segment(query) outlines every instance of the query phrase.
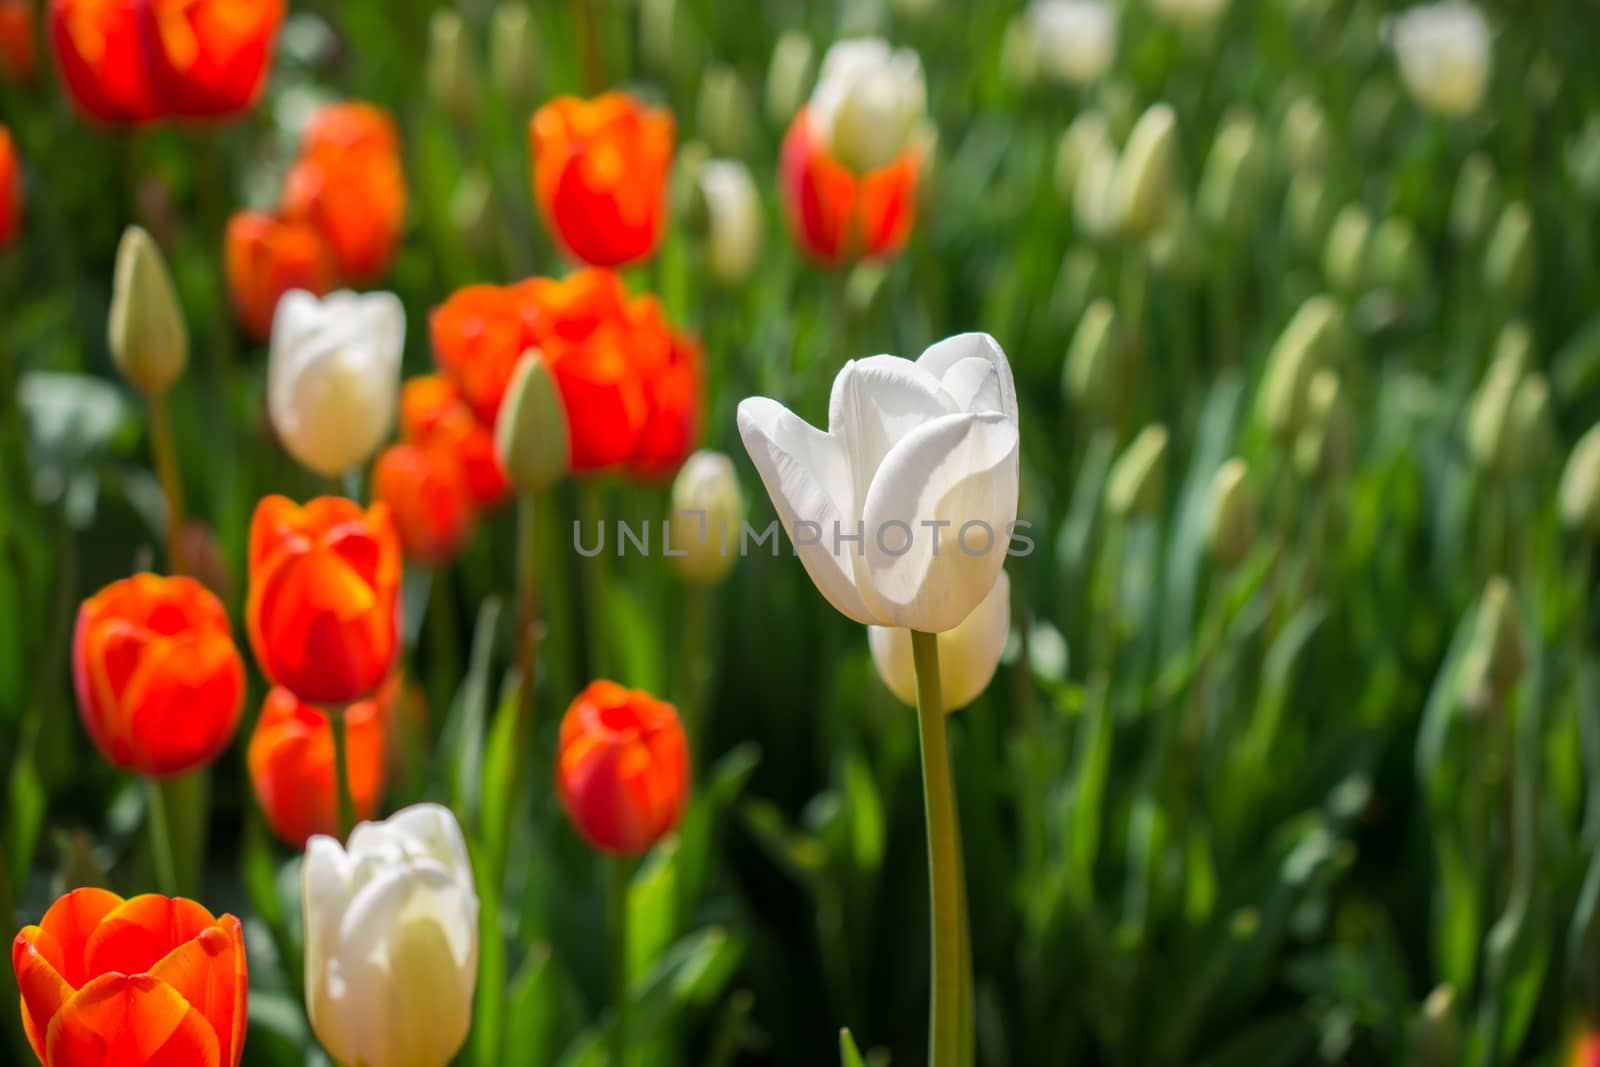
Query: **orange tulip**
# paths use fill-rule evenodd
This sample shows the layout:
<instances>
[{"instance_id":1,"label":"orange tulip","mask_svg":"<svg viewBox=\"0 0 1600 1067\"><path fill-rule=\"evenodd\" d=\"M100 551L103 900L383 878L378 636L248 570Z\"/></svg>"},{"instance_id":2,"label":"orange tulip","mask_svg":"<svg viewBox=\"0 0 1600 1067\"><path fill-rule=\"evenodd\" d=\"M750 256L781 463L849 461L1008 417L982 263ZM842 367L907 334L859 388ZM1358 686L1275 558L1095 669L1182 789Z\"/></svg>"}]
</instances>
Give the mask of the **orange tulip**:
<instances>
[{"instance_id":1,"label":"orange tulip","mask_svg":"<svg viewBox=\"0 0 1600 1067\"><path fill-rule=\"evenodd\" d=\"M409 441L430 449L441 449L455 455L462 467L473 502L480 507L492 506L504 500L509 490L506 476L498 460L492 431L477 420L451 380L437 376L420 376L407 381L401 390L400 423L402 435Z\"/></svg>"},{"instance_id":2,"label":"orange tulip","mask_svg":"<svg viewBox=\"0 0 1600 1067\"><path fill-rule=\"evenodd\" d=\"M322 710L305 703L284 687L274 687L268 696L247 749L247 764L255 796L273 832L287 844L298 849L314 834L339 835L332 723ZM392 700L396 686L391 681L376 698L351 704L345 710L348 773L356 817L365 820L375 816L385 781L387 703Z\"/></svg>"},{"instance_id":3,"label":"orange tulip","mask_svg":"<svg viewBox=\"0 0 1600 1067\"><path fill-rule=\"evenodd\" d=\"M650 256L660 240L666 218L666 185L673 154L674 124L670 111L645 107L626 93L610 92L588 101L564 95L538 110L530 124L534 195L546 223L570 255L594 266L618 266Z\"/></svg>"},{"instance_id":4,"label":"orange tulip","mask_svg":"<svg viewBox=\"0 0 1600 1067\"><path fill-rule=\"evenodd\" d=\"M193 579L143 574L113 583L80 606L73 641L73 673L79 711L90 737L109 762L120 768L156 777L179 774L211 762L225 749L238 725L245 683L243 662L231 634L226 613L218 599Z\"/></svg>"},{"instance_id":5,"label":"orange tulip","mask_svg":"<svg viewBox=\"0 0 1600 1067\"><path fill-rule=\"evenodd\" d=\"M378 458L373 473L373 496L390 507L406 557L432 567L444 566L458 554L472 531L473 505L471 490L460 458L444 448L402 443L388 447Z\"/></svg>"},{"instance_id":6,"label":"orange tulip","mask_svg":"<svg viewBox=\"0 0 1600 1067\"><path fill-rule=\"evenodd\" d=\"M804 108L795 116L783 143L778 177L792 234L803 250L821 263L837 265L859 258L886 258L901 252L912 230L920 162L918 151L909 149L887 166L857 175L831 154Z\"/></svg>"},{"instance_id":7,"label":"orange tulip","mask_svg":"<svg viewBox=\"0 0 1600 1067\"><path fill-rule=\"evenodd\" d=\"M303 137L301 156L287 176L283 204L284 216L315 225L331 246L344 279L357 283L371 281L389 268L404 232L408 194L400 161L398 136L392 119L385 111L367 103L353 102L326 106L316 114Z\"/></svg>"},{"instance_id":8,"label":"orange tulip","mask_svg":"<svg viewBox=\"0 0 1600 1067\"><path fill-rule=\"evenodd\" d=\"M76 106L91 117L110 123L139 123L165 117L226 117L249 107L257 97L269 67L274 37L284 14L283 0L51 0L51 41L66 87Z\"/></svg>"},{"instance_id":9,"label":"orange tulip","mask_svg":"<svg viewBox=\"0 0 1600 1067\"><path fill-rule=\"evenodd\" d=\"M101 889L81 888L60 897L37 925L25 927L13 941L12 961L20 989L23 1029L42 1065L54 1067L238 1067L245 1039L248 987L246 958L240 922L229 914L218 919L194 901L151 894L125 899Z\"/></svg>"},{"instance_id":10,"label":"orange tulip","mask_svg":"<svg viewBox=\"0 0 1600 1067\"><path fill-rule=\"evenodd\" d=\"M678 825L689 794L689 758L686 738L675 708L640 691L630 691L610 681L595 681L573 702L562 721L555 778L559 799L576 829L592 846L607 852L626 855L641 854Z\"/></svg>"},{"instance_id":11,"label":"orange tulip","mask_svg":"<svg viewBox=\"0 0 1600 1067\"><path fill-rule=\"evenodd\" d=\"M24 83L32 81L37 74L38 66L35 44L35 0L0 0L0 75L12 81Z\"/></svg>"},{"instance_id":12,"label":"orange tulip","mask_svg":"<svg viewBox=\"0 0 1600 1067\"><path fill-rule=\"evenodd\" d=\"M364 511L352 501L334 497L318 498L301 507L284 497L271 495L258 504L250 529L247 625L257 662L269 680L316 704L343 705L370 695L391 672L398 652L401 548L388 507L379 503Z\"/></svg>"},{"instance_id":13,"label":"orange tulip","mask_svg":"<svg viewBox=\"0 0 1600 1067\"><path fill-rule=\"evenodd\" d=\"M471 285L457 291L430 314L430 334L437 364L452 380L480 422L492 428L506 389L521 357L534 342L529 316L530 304L524 286Z\"/></svg>"},{"instance_id":14,"label":"orange tulip","mask_svg":"<svg viewBox=\"0 0 1600 1067\"><path fill-rule=\"evenodd\" d=\"M233 308L245 331L258 342L269 338L273 319L280 298L292 289L303 289L320 296L332 291L337 283L337 265L330 249L316 228L256 212L240 212L231 217L226 234L225 267Z\"/></svg>"},{"instance_id":15,"label":"orange tulip","mask_svg":"<svg viewBox=\"0 0 1600 1067\"><path fill-rule=\"evenodd\" d=\"M0 124L0 248L4 248L14 240L21 227L22 195L22 185L20 165L9 129L4 124Z\"/></svg>"}]
</instances>

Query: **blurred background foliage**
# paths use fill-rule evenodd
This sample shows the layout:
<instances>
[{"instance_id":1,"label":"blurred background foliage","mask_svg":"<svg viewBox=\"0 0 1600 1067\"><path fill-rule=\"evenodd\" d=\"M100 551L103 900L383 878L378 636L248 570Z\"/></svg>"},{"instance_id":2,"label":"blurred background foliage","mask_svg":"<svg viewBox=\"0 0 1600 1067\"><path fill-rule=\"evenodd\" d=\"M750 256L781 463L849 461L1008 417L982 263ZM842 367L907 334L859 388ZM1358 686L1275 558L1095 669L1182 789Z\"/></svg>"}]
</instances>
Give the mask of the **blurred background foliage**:
<instances>
[{"instance_id":1,"label":"blurred background foliage","mask_svg":"<svg viewBox=\"0 0 1600 1067\"><path fill-rule=\"evenodd\" d=\"M684 195L660 256L629 276L702 337L709 369L704 444L736 456L759 528L771 515L733 432L733 404L762 392L817 421L841 360L981 328L1012 358L1023 406L1023 511L1037 550L1012 564L1016 625L1002 674L952 725L976 959L979 1060L992 1064L1556 1064L1600 1005L1600 665L1593 605L1595 530L1560 521L1556 490L1571 444L1600 417L1600 89L1592 2L1505 0L1485 7L1495 31L1491 89L1475 116L1432 119L1404 93L1375 0L1237 0L1211 30L1181 30L1128 0L1113 68L1092 86L1071 88L1037 73L1024 9L1016 3L595 0L610 79L673 108L681 145L747 161L763 194L767 252L747 282L714 285ZM75 118L52 82L0 90L28 179L25 236L0 262L0 553L0 753L4 915L33 918L66 886L145 886L141 790L93 756L74 714L66 650L78 601L156 557L164 512L144 455L145 412L111 370L104 333L116 239L131 220L150 228L171 261L195 340L192 370L172 396L191 513L209 524L237 626L249 509L263 493L321 491L271 440L263 403L264 353L234 331L221 268L221 227L229 211L274 200L303 114L320 99L369 98L399 117L413 199L407 240L388 282L408 307L407 375L431 370L425 315L459 285L566 272L529 199L526 118L541 99L580 87L572 6L536 3L524 63L496 62L496 4L459 0L472 58L445 80L427 60L436 0L294 0L266 97L250 117L225 129L94 130ZM680 839L647 859L631 890L641 1064L831 1062L847 1024L871 1062L918 1063L925 1034L927 889L913 718L876 678L862 630L824 604L788 550L744 559L714 599L710 682L698 734L696 803ZM938 137L910 247L894 262L828 274L806 265L783 233L774 166L787 114L773 111L767 70L782 33L825 46L866 31L921 53ZM557 710L574 694L570 669L543 672L534 797L522 813L478 1014L503 1012L505 1044L469 1043L463 1064L597 1063L607 1001L600 869L563 823L547 787ZM451 571L407 576L407 631L425 741L396 767L386 808L423 797L452 801L469 825L500 784L489 729L510 658L511 518L503 515ZM298 1003L296 861L269 841L251 803L240 744L213 770L205 902L245 917L253 983L247 1065L319 1063ZM1076 200L1072 131L1088 120L1115 146L1157 100L1177 114L1175 197L1149 239L1095 237ZM658 559L627 558L608 611L624 683L681 695L695 605ZM1233 533L1213 535L1213 479L1232 456L1248 471ZM606 486L613 518L661 518L664 487ZM584 611L582 573L561 535L549 584L572 613ZM580 662L571 618L552 655Z\"/></svg>"}]
</instances>

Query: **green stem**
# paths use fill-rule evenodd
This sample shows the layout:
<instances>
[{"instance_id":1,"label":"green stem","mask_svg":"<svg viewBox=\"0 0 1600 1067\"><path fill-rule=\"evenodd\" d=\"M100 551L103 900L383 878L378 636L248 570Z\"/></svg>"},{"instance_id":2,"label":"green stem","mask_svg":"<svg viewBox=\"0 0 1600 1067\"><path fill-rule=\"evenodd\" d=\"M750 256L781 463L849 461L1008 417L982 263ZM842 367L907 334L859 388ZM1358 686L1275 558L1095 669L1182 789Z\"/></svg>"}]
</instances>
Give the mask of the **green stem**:
<instances>
[{"instance_id":1,"label":"green stem","mask_svg":"<svg viewBox=\"0 0 1600 1067\"><path fill-rule=\"evenodd\" d=\"M348 741L347 706L338 706L327 709L332 731L334 750L338 828L338 835L341 842L347 841L354 826L355 819L348 760Z\"/></svg>"},{"instance_id":2,"label":"green stem","mask_svg":"<svg viewBox=\"0 0 1600 1067\"><path fill-rule=\"evenodd\" d=\"M578 31L583 68L584 91L591 96L601 93L605 86L605 77L603 59L601 55L598 28L595 17L594 0L576 0Z\"/></svg>"},{"instance_id":3,"label":"green stem","mask_svg":"<svg viewBox=\"0 0 1600 1067\"><path fill-rule=\"evenodd\" d=\"M185 519L182 480L179 469L170 416L165 394L153 393L148 397L150 412L149 434L153 461L166 504L167 530L167 560L169 572L176 575L186 574L188 569L183 537Z\"/></svg>"},{"instance_id":4,"label":"green stem","mask_svg":"<svg viewBox=\"0 0 1600 1067\"><path fill-rule=\"evenodd\" d=\"M163 894L170 897L180 895L174 854L170 816L161 782L153 778L146 778L147 794L147 822L150 834L150 844L156 884Z\"/></svg>"},{"instance_id":5,"label":"green stem","mask_svg":"<svg viewBox=\"0 0 1600 1067\"><path fill-rule=\"evenodd\" d=\"M612 971L615 1020L611 1031L612 1067L625 1067L627 1060L630 987L628 968L629 935L628 930L628 901L633 869L633 859L620 855L613 860L613 883L611 897L612 919Z\"/></svg>"},{"instance_id":6,"label":"green stem","mask_svg":"<svg viewBox=\"0 0 1600 1067\"><path fill-rule=\"evenodd\" d=\"M600 538L600 550L589 562L589 593L587 611L590 674L593 679L608 678L610 672L608 613L610 590L610 552L615 549L604 541L605 510L603 486L598 480L584 481L580 488L580 509L585 535Z\"/></svg>"},{"instance_id":7,"label":"green stem","mask_svg":"<svg viewBox=\"0 0 1600 1067\"><path fill-rule=\"evenodd\" d=\"M711 672L708 660L708 637L710 626L711 594L706 587L692 583L684 588L684 624L681 663L682 678L680 704L680 712L689 738L691 756L697 756L700 750L699 744L703 730L705 687Z\"/></svg>"},{"instance_id":8,"label":"green stem","mask_svg":"<svg viewBox=\"0 0 1600 1067\"><path fill-rule=\"evenodd\" d=\"M929 861L931 916L931 980L928 1060L930 1067L957 1067L965 1058L961 1050L962 1029L961 986L964 969L961 959L966 938L961 921L961 865L958 853L958 827L942 697L936 634L912 631L912 639L917 689L920 747L924 783Z\"/></svg>"}]
</instances>

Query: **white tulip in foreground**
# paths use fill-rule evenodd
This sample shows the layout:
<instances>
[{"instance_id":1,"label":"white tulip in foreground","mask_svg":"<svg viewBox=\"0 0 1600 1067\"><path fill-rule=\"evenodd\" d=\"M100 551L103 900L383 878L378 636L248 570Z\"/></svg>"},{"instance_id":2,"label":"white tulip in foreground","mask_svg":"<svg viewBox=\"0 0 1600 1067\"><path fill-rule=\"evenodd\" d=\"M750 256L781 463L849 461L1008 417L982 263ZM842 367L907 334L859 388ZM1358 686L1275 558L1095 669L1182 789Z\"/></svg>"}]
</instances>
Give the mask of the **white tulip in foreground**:
<instances>
[{"instance_id":1,"label":"white tulip in foreground","mask_svg":"<svg viewBox=\"0 0 1600 1067\"><path fill-rule=\"evenodd\" d=\"M404 307L393 293L380 292L361 295L341 290L321 299L298 289L282 297L273 321L268 370L268 408L273 427L290 454L311 470L332 478L365 462L388 435L396 407L405 324Z\"/></svg>"},{"instance_id":2,"label":"white tulip in foreground","mask_svg":"<svg viewBox=\"0 0 1600 1067\"><path fill-rule=\"evenodd\" d=\"M975 701L989 685L997 669L1010 629L1010 578L1003 570L990 593L960 625L937 636L941 690L945 713L956 711ZM867 630L873 659L881 678L897 699L910 706L917 705L915 669L911 634L903 629L872 626Z\"/></svg>"},{"instance_id":3,"label":"white tulip in foreground","mask_svg":"<svg viewBox=\"0 0 1600 1067\"><path fill-rule=\"evenodd\" d=\"M367 1067L444 1067L462 1047L469 1033L478 963L478 902L463 834L452 812L437 804L420 804L402 810L384 821L357 825L345 850L331 837L317 835L309 841L302 868L307 1013L318 1040L337 1063Z\"/></svg>"},{"instance_id":4,"label":"white tulip in foreground","mask_svg":"<svg viewBox=\"0 0 1600 1067\"><path fill-rule=\"evenodd\" d=\"M989 334L971 333L951 337L928 348L916 362L885 354L847 363L833 382L827 431L818 430L771 398L746 398L737 409L739 430L783 525L813 582L836 609L858 622L936 633L955 628L991 592L1004 564L1017 513L1019 465L1018 411L1013 377L1004 352Z\"/></svg>"},{"instance_id":5,"label":"white tulip in foreground","mask_svg":"<svg viewBox=\"0 0 1600 1067\"><path fill-rule=\"evenodd\" d=\"M1425 107L1445 117L1462 117L1476 110L1485 94L1490 70L1492 42L1488 23L1478 7L1460 0L1445 0L1441 2L1417 5L1394 17L1388 27L1388 36L1397 56L1401 77L1414 98Z\"/></svg>"}]
</instances>

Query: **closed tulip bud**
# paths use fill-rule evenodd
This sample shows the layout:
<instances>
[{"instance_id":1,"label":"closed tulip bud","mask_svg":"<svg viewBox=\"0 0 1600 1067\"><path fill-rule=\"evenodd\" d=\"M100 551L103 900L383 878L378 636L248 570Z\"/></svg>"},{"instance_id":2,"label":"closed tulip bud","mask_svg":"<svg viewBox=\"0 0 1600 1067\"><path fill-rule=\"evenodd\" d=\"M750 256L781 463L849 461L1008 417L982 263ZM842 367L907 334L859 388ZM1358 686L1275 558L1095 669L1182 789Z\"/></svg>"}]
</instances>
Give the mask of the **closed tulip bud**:
<instances>
[{"instance_id":1,"label":"closed tulip bud","mask_svg":"<svg viewBox=\"0 0 1600 1067\"><path fill-rule=\"evenodd\" d=\"M398 298L390 293L355 294L344 290L320 299L297 290L284 296L274 318L268 368L268 407L274 429L289 452L306 467L327 477L337 476L366 462L388 434L396 412L406 315Z\"/></svg>"},{"instance_id":2,"label":"closed tulip bud","mask_svg":"<svg viewBox=\"0 0 1600 1067\"><path fill-rule=\"evenodd\" d=\"M1094 239L1103 239L1115 232L1118 224L1116 185L1118 166L1117 156L1109 144L1092 151L1084 161L1078 174L1073 195L1074 223L1088 236Z\"/></svg>"},{"instance_id":3,"label":"closed tulip bud","mask_svg":"<svg viewBox=\"0 0 1600 1067\"><path fill-rule=\"evenodd\" d=\"M680 21L680 11L677 0L641 0L639 16L639 32L640 52L646 69L659 76L697 69L691 59L696 49L685 31L686 27Z\"/></svg>"},{"instance_id":4,"label":"closed tulip bud","mask_svg":"<svg viewBox=\"0 0 1600 1067\"><path fill-rule=\"evenodd\" d=\"M1519 384L1513 397L1507 430L1508 468L1513 474L1529 474L1539 470L1550 457L1554 449L1554 419L1548 382L1542 374L1526 375Z\"/></svg>"},{"instance_id":5,"label":"closed tulip bud","mask_svg":"<svg viewBox=\"0 0 1600 1067\"><path fill-rule=\"evenodd\" d=\"M570 460L570 438L567 418L561 397L544 359L537 351L529 351L522 357L507 388L495 426L496 454L510 484L520 493L535 493L551 488L567 473Z\"/></svg>"},{"instance_id":6,"label":"closed tulip bud","mask_svg":"<svg viewBox=\"0 0 1600 1067\"><path fill-rule=\"evenodd\" d=\"M1472 397L1467 413L1466 434L1469 450L1480 470L1494 474L1503 474L1509 469L1512 455L1507 444L1515 396L1524 374L1520 360L1512 354L1503 354L1493 361L1483 381Z\"/></svg>"},{"instance_id":7,"label":"closed tulip bud","mask_svg":"<svg viewBox=\"0 0 1600 1067\"><path fill-rule=\"evenodd\" d=\"M1328 297L1319 295L1308 299L1297 312L1270 352L1257 396L1257 415L1271 434L1282 443L1291 443L1304 425L1308 410L1308 396L1311 380L1322 363L1336 352L1343 329L1343 316L1337 304Z\"/></svg>"},{"instance_id":8,"label":"closed tulip bud","mask_svg":"<svg viewBox=\"0 0 1600 1067\"><path fill-rule=\"evenodd\" d=\"M321 834L310 839L302 862L301 889L305 945L305 987L307 1012L313 1033L335 1062L373 1067L445 1067L462 1047L470 1030L479 951L479 904L465 840L453 813L435 803L407 807L382 822L363 822L351 833L347 848Z\"/></svg>"},{"instance_id":9,"label":"closed tulip bud","mask_svg":"<svg viewBox=\"0 0 1600 1067\"><path fill-rule=\"evenodd\" d=\"M706 71L701 82L698 103L698 121L701 133L716 153L727 156L741 156L748 152L754 137L754 119L750 112L750 93L743 85L736 71L724 65L716 65Z\"/></svg>"},{"instance_id":10,"label":"closed tulip bud","mask_svg":"<svg viewBox=\"0 0 1600 1067\"><path fill-rule=\"evenodd\" d=\"M1474 153L1464 160L1451 203L1451 229L1457 241L1463 244L1475 244L1486 237L1491 220L1499 209L1498 179L1492 162L1482 153Z\"/></svg>"},{"instance_id":11,"label":"closed tulip bud","mask_svg":"<svg viewBox=\"0 0 1600 1067\"><path fill-rule=\"evenodd\" d=\"M1078 179L1087 160L1096 153L1109 154L1112 150L1108 124L1104 115L1097 110L1088 110L1079 114L1062 135L1057 144L1054 173L1056 189L1064 202L1071 202Z\"/></svg>"},{"instance_id":12,"label":"closed tulip bud","mask_svg":"<svg viewBox=\"0 0 1600 1067\"><path fill-rule=\"evenodd\" d=\"M1344 398L1342 383L1338 374L1330 369L1322 368L1313 375L1307 387L1305 424L1296 438L1294 459L1301 476L1308 479L1320 475L1333 480L1341 477L1349 468L1353 444L1348 405Z\"/></svg>"},{"instance_id":13,"label":"closed tulip bud","mask_svg":"<svg viewBox=\"0 0 1600 1067\"><path fill-rule=\"evenodd\" d=\"M1148 108L1136 124L1116 168L1114 183L1118 220L1122 233L1135 237L1146 236L1158 225L1170 199L1176 151L1176 114L1168 104L1158 103Z\"/></svg>"},{"instance_id":14,"label":"closed tulip bud","mask_svg":"<svg viewBox=\"0 0 1600 1067\"><path fill-rule=\"evenodd\" d=\"M1106 409L1112 400L1119 332L1115 307L1108 299L1098 299L1085 310L1072 340L1063 372L1064 391L1079 410L1086 415L1103 417L1109 414Z\"/></svg>"},{"instance_id":15,"label":"closed tulip bud","mask_svg":"<svg viewBox=\"0 0 1600 1067\"><path fill-rule=\"evenodd\" d=\"M989 594L957 627L937 635L941 697L946 714L960 710L979 698L993 679L1010 632L1011 606L1009 575L1003 570ZM868 627L869 648L880 678L899 701L915 708L917 701L915 669L911 633L904 628Z\"/></svg>"},{"instance_id":16,"label":"closed tulip bud","mask_svg":"<svg viewBox=\"0 0 1600 1067\"><path fill-rule=\"evenodd\" d=\"M1372 236L1371 259L1372 280L1379 287L1388 289L1403 295L1416 295L1425 287L1427 279L1427 267L1420 242L1412 225L1403 218L1393 216L1380 223Z\"/></svg>"},{"instance_id":17,"label":"closed tulip bud","mask_svg":"<svg viewBox=\"0 0 1600 1067\"><path fill-rule=\"evenodd\" d=\"M1561 521L1569 532L1591 538L1600 537L1600 424L1596 424L1580 438L1570 454L1561 479L1558 498Z\"/></svg>"},{"instance_id":18,"label":"closed tulip bud","mask_svg":"<svg viewBox=\"0 0 1600 1067\"><path fill-rule=\"evenodd\" d=\"M723 285L738 285L750 277L759 261L764 242L764 224L758 190L747 167L738 161L714 160L700 168L696 183L705 212L706 231L706 264L712 278Z\"/></svg>"},{"instance_id":19,"label":"closed tulip bud","mask_svg":"<svg viewBox=\"0 0 1600 1067\"><path fill-rule=\"evenodd\" d=\"M1474 5L1456 0L1419 4L1392 18L1386 26L1388 39L1396 54L1402 79L1410 93L1423 107L1445 118L1460 118L1475 111L1483 99L1489 79L1492 45L1490 30L1484 15Z\"/></svg>"},{"instance_id":20,"label":"closed tulip bud","mask_svg":"<svg viewBox=\"0 0 1600 1067\"><path fill-rule=\"evenodd\" d=\"M1513 588L1504 577L1497 575L1490 579L1478 603L1470 643L1462 661L1459 691L1470 708L1480 711L1499 705L1510 694L1521 677L1526 664L1519 611Z\"/></svg>"},{"instance_id":21,"label":"closed tulip bud","mask_svg":"<svg viewBox=\"0 0 1600 1067\"><path fill-rule=\"evenodd\" d=\"M799 31L788 31L779 38L769 64L765 92L766 113L769 121L775 126L786 126L809 95L815 62L814 48L809 38Z\"/></svg>"},{"instance_id":22,"label":"closed tulip bud","mask_svg":"<svg viewBox=\"0 0 1600 1067\"><path fill-rule=\"evenodd\" d=\"M1262 159L1257 126L1253 118L1242 116L1228 120L1216 136L1204 167L1197 200L1201 217L1213 230L1236 234L1249 226L1251 210L1258 201Z\"/></svg>"},{"instance_id":23,"label":"closed tulip bud","mask_svg":"<svg viewBox=\"0 0 1600 1067\"><path fill-rule=\"evenodd\" d=\"M1463 1059L1460 1021L1453 988L1446 984L1435 988L1423 1003L1421 1015L1417 1023L1416 1040L1419 1067L1459 1067Z\"/></svg>"},{"instance_id":24,"label":"closed tulip bud","mask_svg":"<svg viewBox=\"0 0 1600 1067\"><path fill-rule=\"evenodd\" d=\"M630 691L610 681L596 681L581 693L566 712L560 727L555 783L559 801L577 831L596 849L618 855L639 856L678 826L690 792L690 760L685 732L674 707L641 691Z\"/></svg>"},{"instance_id":25,"label":"closed tulip bud","mask_svg":"<svg viewBox=\"0 0 1600 1067\"><path fill-rule=\"evenodd\" d=\"M1326 181L1321 175L1311 172L1303 172L1293 176L1286 195L1285 211L1290 238L1295 247L1304 255L1314 255L1324 249L1329 230L1332 205Z\"/></svg>"},{"instance_id":26,"label":"closed tulip bud","mask_svg":"<svg viewBox=\"0 0 1600 1067\"><path fill-rule=\"evenodd\" d=\"M1123 521L1148 515L1159 507L1165 481L1165 462L1169 439L1168 431L1162 425L1152 425L1144 428L1113 465L1107 479L1106 502L1110 514Z\"/></svg>"},{"instance_id":27,"label":"closed tulip bud","mask_svg":"<svg viewBox=\"0 0 1600 1067\"><path fill-rule=\"evenodd\" d=\"M449 200L448 211L452 226L471 248L482 252L490 248L494 240L497 221L493 209L493 184L485 173L469 168L458 180Z\"/></svg>"},{"instance_id":28,"label":"closed tulip bud","mask_svg":"<svg viewBox=\"0 0 1600 1067\"><path fill-rule=\"evenodd\" d=\"M160 250L147 232L135 225L125 231L117 252L108 330L112 358L125 379L147 397L164 394L181 376L187 364L189 342L186 326L175 288Z\"/></svg>"},{"instance_id":29,"label":"closed tulip bud","mask_svg":"<svg viewBox=\"0 0 1600 1067\"><path fill-rule=\"evenodd\" d=\"M1331 137L1327 116L1320 103L1310 96L1297 96L1287 107L1282 118L1279 134L1279 145L1283 164L1296 173L1324 168L1329 156Z\"/></svg>"},{"instance_id":30,"label":"closed tulip bud","mask_svg":"<svg viewBox=\"0 0 1600 1067\"><path fill-rule=\"evenodd\" d=\"M476 63L468 30L459 14L448 8L440 8L434 12L429 24L429 43L426 61L425 80L430 97L434 104L461 124L470 124L476 115L479 94L475 81Z\"/></svg>"},{"instance_id":31,"label":"closed tulip bud","mask_svg":"<svg viewBox=\"0 0 1600 1067\"><path fill-rule=\"evenodd\" d=\"M1249 483L1248 468L1242 459L1232 458L1219 468L1210 483L1210 513L1207 531L1207 552L1214 564L1223 570L1231 570L1245 559L1255 544L1259 526L1258 503Z\"/></svg>"},{"instance_id":32,"label":"closed tulip bud","mask_svg":"<svg viewBox=\"0 0 1600 1067\"><path fill-rule=\"evenodd\" d=\"M1370 216L1364 208L1358 205L1346 205L1335 218L1330 229L1323 264L1325 279L1334 290L1346 295L1354 294L1366 288L1371 245L1372 225Z\"/></svg>"},{"instance_id":33,"label":"closed tulip bud","mask_svg":"<svg viewBox=\"0 0 1600 1067\"><path fill-rule=\"evenodd\" d=\"M1100 0L1035 0L1027 9L1028 26L1031 30L1040 67L1057 80L1077 86L1088 85L1103 76L1115 59L1118 39L1117 12L1113 6Z\"/></svg>"},{"instance_id":34,"label":"closed tulip bud","mask_svg":"<svg viewBox=\"0 0 1600 1067\"><path fill-rule=\"evenodd\" d=\"M497 5L492 16L490 32L490 61L491 75L496 89L512 108L522 112L530 111L537 104L542 70L541 44L536 26L526 3L504 2Z\"/></svg>"},{"instance_id":35,"label":"closed tulip bud","mask_svg":"<svg viewBox=\"0 0 1600 1067\"><path fill-rule=\"evenodd\" d=\"M1526 204L1519 200L1506 205L1491 235L1484 255L1483 272L1485 286L1501 300L1513 303L1521 301L1526 295L1531 285L1534 267L1534 241L1533 218Z\"/></svg>"},{"instance_id":36,"label":"closed tulip bud","mask_svg":"<svg viewBox=\"0 0 1600 1067\"><path fill-rule=\"evenodd\" d=\"M708 586L721 583L736 562L745 510L744 501L732 462L725 454L702 449L691 455L680 470L673 484L670 525L671 559L680 576L690 584Z\"/></svg>"}]
</instances>

